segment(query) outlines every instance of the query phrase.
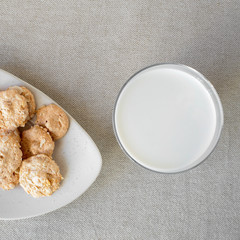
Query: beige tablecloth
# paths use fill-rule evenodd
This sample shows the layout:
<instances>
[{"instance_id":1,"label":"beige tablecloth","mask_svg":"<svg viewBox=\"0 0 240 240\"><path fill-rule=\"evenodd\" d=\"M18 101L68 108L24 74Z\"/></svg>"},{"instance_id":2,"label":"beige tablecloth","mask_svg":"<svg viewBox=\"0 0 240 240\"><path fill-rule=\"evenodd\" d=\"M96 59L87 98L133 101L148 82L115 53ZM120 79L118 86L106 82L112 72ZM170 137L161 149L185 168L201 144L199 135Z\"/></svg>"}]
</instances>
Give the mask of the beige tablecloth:
<instances>
[{"instance_id":1,"label":"beige tablecloth","mask_svg":"<svg viewBox=\"0 0 240 240\"><path fill-rule=\"evenodd\" d=\"M178 239L235 240L240 239L240 106L240 0L234 0L121 0L79 0L59 1L13 0L5 1L1 0L0 5L0 68L8 71L27 81L49 95L73 115L92 137L100 149L103 159L103 169L97 180L86 193L69 205L54 212L33 219L13 221L0 221L0 239L116 239L173 240ZM135 72L148 65L161 62L181 63L194 67L206 76L211 81L218 91L223 104L225 115L225 124L219 144L212 155L202 164L196 168L181 174L169 175L158 174L144 169L130 161L121 151L114 137L111 120L112 109L118 92L125 81Z\"/></svg>"}]
</instances>

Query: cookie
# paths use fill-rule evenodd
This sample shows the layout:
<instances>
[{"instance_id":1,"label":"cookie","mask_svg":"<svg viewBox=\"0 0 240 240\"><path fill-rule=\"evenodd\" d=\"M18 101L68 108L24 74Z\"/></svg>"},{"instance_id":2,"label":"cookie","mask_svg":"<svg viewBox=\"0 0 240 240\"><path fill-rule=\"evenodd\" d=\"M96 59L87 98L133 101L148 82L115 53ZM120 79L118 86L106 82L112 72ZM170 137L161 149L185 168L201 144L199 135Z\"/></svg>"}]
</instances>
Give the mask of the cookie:
<instances>
[{"instance_id":1,"label":"cookie","mask_svg":"<svg viewBox=\"0 0 240 240\"><path fill-rule=\"evenodd\" d=\"M54 148L54 142L51 137L46 128L40 127L42 126L35 125L29 129L22 132L21 144L21 148L23 153L23 159L39 154L44 154L50 157L52 156Z\"/></svg>"},{"instance_id":2,"label":"cookie","mask_svg":"<svg viewBox=\"0 0 240 240\"><path fill-rule=\"evenodd\" d=\"M9 88L10 89L14 89L21 95L26 98L27 103L29 112L29 116L28 120L32 118L34 115L36 110L36 106L35 99L33 95L30 90L25 87L14 86Z\"/></svg>"},{"instance_id":3,"label":"cookie","mask_svg":"<svg viewBox=\"0 0 240 240\"><path fill-rule=\"evenodd\" d=\"M59 168L55 161L43 154L38 154L40 155L33 156L23 161L20 169L19 178L20 184L26 192L36 198L44 196L49 196L53 194L59 187L62 179Z\"/></svg>"},{"instance_id":4,"label":"cookie","mask_svg":"<svg viewBox=\"0 0 240 240\"><path fill-rule=\"evenodd\" d=\"M8 89L8 90L0 92L0 130L4 130L9 131L14 130L19 127L24 127L24 126L28 119L29 115L28 105L27 102L26 98L20 94L19 94L18 90L14 89Z\"/></svg>"},{"instance_id":5,"label":"cookie","mask_svg":"<svg viewBox=\"0 0 240 240\"><path fill-rule=\"evenodd\" d=\"M18 184L19 180L19 175L18 171L22 161L22 153L20 147L20 138L18 130L16 130L12 132L7 132L1 131L0 134L0 187L6 190L8 190L12 189Z\"/></svg>"},{"instance_id":6,"label":"cookie","mask_svg":"<svg viewBox=\"0 0 240 240\"><path fill-rule=\"evenodd\" d=\"M68 118L66 114L61 108L54 104L49 104L51 105L44 106L39 109L38 108L37 115L36 124L47 128L54 140L55 140L59 139L65 135L67 131L69 126L69 122Z\"/></svg>"}]
</instances>

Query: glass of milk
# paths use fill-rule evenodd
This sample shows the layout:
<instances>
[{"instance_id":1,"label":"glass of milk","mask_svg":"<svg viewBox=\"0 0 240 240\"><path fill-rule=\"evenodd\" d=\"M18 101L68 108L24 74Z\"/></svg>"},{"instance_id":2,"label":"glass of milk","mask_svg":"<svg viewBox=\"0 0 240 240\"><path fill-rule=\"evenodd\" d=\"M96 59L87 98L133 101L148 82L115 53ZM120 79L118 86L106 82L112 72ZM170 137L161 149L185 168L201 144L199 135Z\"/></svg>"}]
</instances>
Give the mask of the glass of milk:
<instances>
[{"instance_id":1,"label":"glass of milk","mask_svg":"<svg viewBox=\"0 0 240 240\"><path fill-rule=\"evenodd\" d=\"M224 121L222 105L216 91L212 85L202 74L187 66L176 64L160 64L145 68L133 75L123 86L117 98L113 113L113 126L116 137L121 147L128 157L147 169L163 173L175 173L184 171L193 168L205 160L215 147L219 139Z\"/></svg>"}]
</instances>

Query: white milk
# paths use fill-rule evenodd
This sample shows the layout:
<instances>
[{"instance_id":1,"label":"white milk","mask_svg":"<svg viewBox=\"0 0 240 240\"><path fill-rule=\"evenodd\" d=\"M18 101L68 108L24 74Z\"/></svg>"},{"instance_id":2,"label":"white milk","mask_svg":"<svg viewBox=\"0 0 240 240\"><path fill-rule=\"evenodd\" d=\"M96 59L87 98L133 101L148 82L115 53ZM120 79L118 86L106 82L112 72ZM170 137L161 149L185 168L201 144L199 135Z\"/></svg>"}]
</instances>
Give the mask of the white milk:
<instances>
[{"instance_id":1,"label":"white milk","mask_svg":"<svg viewBox=\"0 0 240 240\"><path fill-rule=\"evenodd\" d=\"M214 103L208 90L196 76L191 75L180 66L175 69L173 65L158 65L142 71L133 77L125 86L120 94L116 105L114 117L115 129L119 142L130 157L142 165L150 169L162 172L176 172L184 170L198 164L203 156L210 153L212 149L209 149L216 131L216 111Z\"/></svg>"}]
</instances>

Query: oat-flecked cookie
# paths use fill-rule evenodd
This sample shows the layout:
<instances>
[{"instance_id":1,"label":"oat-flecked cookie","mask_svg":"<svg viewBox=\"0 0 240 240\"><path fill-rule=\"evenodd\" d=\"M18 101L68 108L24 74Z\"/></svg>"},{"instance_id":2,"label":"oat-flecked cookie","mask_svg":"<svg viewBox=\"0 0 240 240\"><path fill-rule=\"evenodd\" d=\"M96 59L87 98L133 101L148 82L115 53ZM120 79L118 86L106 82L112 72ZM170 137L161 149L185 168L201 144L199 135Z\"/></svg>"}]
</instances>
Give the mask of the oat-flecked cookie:
<instances>
[{"instance_id":1,"label":"oat-flecked cookie","mask_svg":"<svg viewBox=\"0 0 240 240\"><path fill-rule=\"evenodd\" d=\"M9 131L14 130L19 127L23 127L27 121L29 116L29 113L27 101L25 97L20 94L19 93L16 89L8 89L8 90L0 92L0 130L5 130Z\"/></svg>"},{"instance_id":2,"label":"oat-flecked cookie","mask_svg":"<svg viewBox=\"0 0 240 240\"><path fill-rule=\"evenodd\" d=\"M29 115L28 120L32 118L34 115L36 110L36 106L35 99L33 95L29 89L25 87L21 86L22 87L16 86L12 86L14 87L9 87L9 89L14 89L21 95L25 97L28 105Z\"/></svg>"},{"instance_id":3,"label":"oat-flecked cookie","mask_svg":"<svg viewBox=\"0 0 240 240\"><path fill-rule=\"evenodd\" d=\"M1 131L0 134L0 187L6 190L12 189L18 184L19 180L19 168L21 164L22 160L22 152L20 149L20 138L18 130L16 130L12 132L7 132Z\"/></svg>"},{"instance_id":4,"label":"oat-flecked cookie","mask_svg":"<svg viewBox=\"0 0 240 240\"><path fill-rule=\"evenodd\" d=\"M36 198L44 196L49 196L53 194L59 187L62 179L59 168L55 161L43 154L38 154L40 155L33 156L23 161L20 169L19 178L20 184L26 192Z\"/></svg>"},{"instance_id":5,"label":"oat-flecked cookie","mask_svg":"<svg viewBox=\"0 0 240 240\"><path fill-rule=\"evenodd\" d=\"M21 144L21 148L23 153L23 159L39 154L44 154L50 157L52 156L54 148L54 142L52 138L46 128L36 125L29 129L22 132Z\"/></svg>"},{"instance_id":6,"label":"oat-flecked cookie","mask_svg":"<svg viewBox=\"0 0 240 240\"><path fill-rule=\"evenodd\" d=\"M67 131L69 126L69 122L68 118L66 114L61 108L54 104L49 104L51 105L44 106L37 110L37 117L36 124L40 125L41 126L46 127L52 136L54 140L55 140L59 139L65 135Z\"/></svg>"}]
</instances>

